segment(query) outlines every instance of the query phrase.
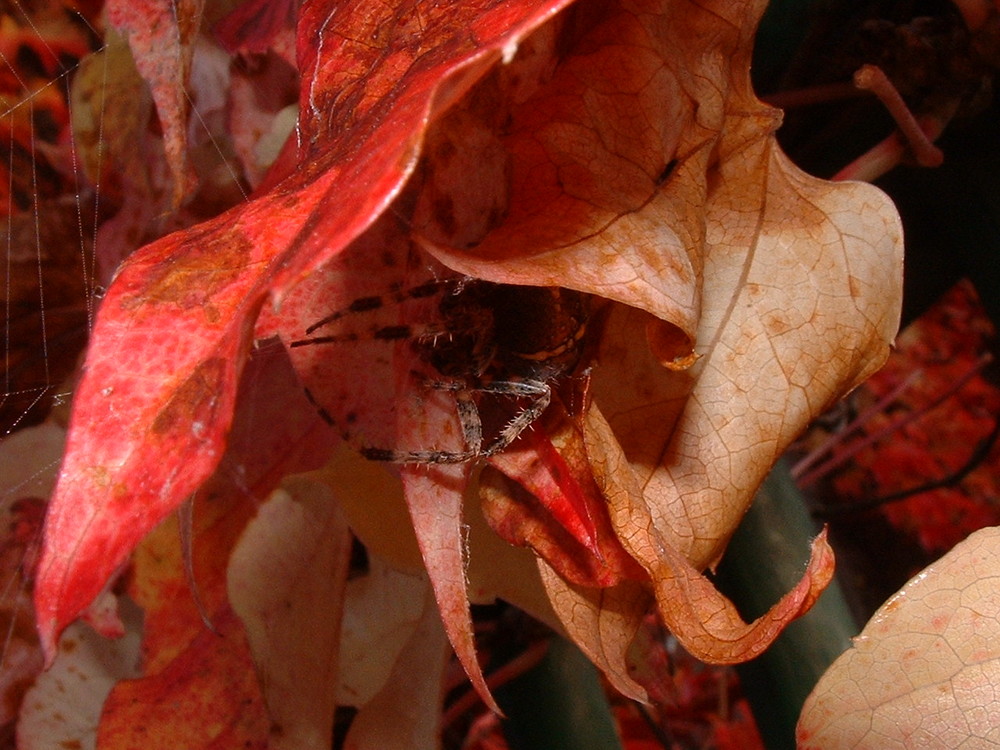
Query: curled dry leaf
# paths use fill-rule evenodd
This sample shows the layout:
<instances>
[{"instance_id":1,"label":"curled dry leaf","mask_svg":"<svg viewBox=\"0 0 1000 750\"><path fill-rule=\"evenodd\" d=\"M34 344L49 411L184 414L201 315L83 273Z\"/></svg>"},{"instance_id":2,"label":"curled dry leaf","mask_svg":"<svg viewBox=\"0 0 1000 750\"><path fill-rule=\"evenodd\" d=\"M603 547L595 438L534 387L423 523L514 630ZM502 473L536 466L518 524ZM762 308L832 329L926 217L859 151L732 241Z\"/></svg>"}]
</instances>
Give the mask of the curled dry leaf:
<instances>
[{"instance_id":1,"label":"curled dry leaf","mask_svg":"<svg viewBox=\"0 0 1000 750\"><path fill-rule=\"evenodd\" d=\"M850 648L835 661L806 700L796 733L799 749L852 750L899 748L986 748L1000 745L1000 730L996 719L1000 706L995 686L1000 682L1000 593L997 564L1000 555L1000 529L994 527L977 531L905 585L877 611Z\"/></svg>"},{"instance_id":2,"label":"curled dry leaf","mask_svg":"<svg viewBox=\"0 0 1000 750\"><path fill-rule=\"evenodd\" d=\"M898 323L901 240L898 219L884 195L867 186L823 183L804 176L779 154L772 135L780 116L753 98L748 73L753 33L764 3L740 0L624 2L514 0L440 6L413 1L373 7L313 0L299 7L300 115L296 169L257 198L209 222L153 243L128 261L104 300L77 400L65 466L50 514L36 599L43 642L51 651L57 633L83 610L140 538L202 483L219 461L236 405L236 384L254 337L299 341L321 320L327 340L290 349L294 368L327 420L374 456L450 462L402 469L404 498L449 638L478 688L486 693L472 647L462 509L476 479L469 402L479 402L486 448L513 416L482 393L483 376L499 376L496 351L526 354L537 380L554 392L549 416L572 424L565 441L542 422L505 457L498 447L491 466L541 501L525 513L520 492L491 481L490 516L506 538L529 544L546 559L542 574L563 624L626 691L638 692L625 673L623 651L651 593L680 639L711 661L752 657L813 600L829 575L828 550L820 539L803 583L759 622L746 627L699 574L721 551L770 465L810 418L880 365ZM551 300L583 299L591 313L557 321L502 301L510 287L562 287ZM455 324L454 306L485 282L504 285ZM474 326L501 309L511 317ZM516 461L519 449L534 453L537 461Z\"/></svg>"},{"instance_id":3,"label":"curled dry leaf","mask_svg":"<svg viewBox=\"0 0 1000 750\"><path fill-rule=\"evenodd\" d=\"M589 457L621 449L625 459L595 472L609 501L616 533L649 575L663 616L690 650L708 661L739 661L759 653L789 620L807 609L831 577L832 557L821 537L802 585L750 630L697 572L717 558L771 465L800 430L829 403L879 367L897 327L901 274L901 236L897 218L885 198L868 186L826 184L803 175L780 154L770 136L778 116L754 99L746 75L759 4L720 2L697 8L663 3L662 14L636 15L626 7L578 5L570 15L579 47L532 86L497 75L498 102L487 93L467 98L430 136L425 181L415 217L425 249L449 267L494 282L567 287L609 300L589 382L590 417L604 413L611 430L589 433ZM496 149L479 146L501 103L508 103L501 142L512 189L502 198L463 177L471 171L454 166L492 161ZM468 235L473 221L444 222L440 217L490 217L500 204L504 218L496 228L480 221L483 236ZM530 56L545 58L559 31L533 36ZM716 629L705 619L724 612L728 624ZM577 603L560 611L566 620L581 617ZM572 581L571 567L565 562L556 569ZM636 491L617 492L614 485L632 485Z\"/></svg>"}]
</instances>

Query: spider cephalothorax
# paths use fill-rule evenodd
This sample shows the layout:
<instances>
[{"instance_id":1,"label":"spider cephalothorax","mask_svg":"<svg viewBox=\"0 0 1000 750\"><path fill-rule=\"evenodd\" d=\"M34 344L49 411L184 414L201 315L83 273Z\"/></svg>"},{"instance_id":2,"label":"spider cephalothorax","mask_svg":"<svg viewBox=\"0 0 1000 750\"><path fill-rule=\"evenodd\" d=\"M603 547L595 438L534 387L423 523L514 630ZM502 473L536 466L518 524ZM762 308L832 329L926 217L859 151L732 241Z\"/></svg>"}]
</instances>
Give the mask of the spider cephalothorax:
<instances>
[{"instance_id":1,"label":"spider cephalothorax","mask_svg":"<svg viewBox=\"0 0 1000 750\"><path fill-rule=\"evenodd\" d=\"M369 459L399 463L459 463L491 456L503 450L543 413L551 400L551 382L574 371L581 357L589 314L588 295L557 287L531 287L501 284L468 278L434 281L404 290L395 290L382 297L365 297L313 324L307 331L310 337L292 342L291 347L354 342L364 335L353 332L312 336L322 328L349 315L366 313L390 305L440 294L435 319L418 324L398 324L371 329L368 337L386 342L408 340L431 373L412 373L417 387L450 392L454 397L465 443L465 450L402 450L362 446L361 453ZM490 438L484 442L483 411L487 412Z\"/></svg>"}]
</instances>

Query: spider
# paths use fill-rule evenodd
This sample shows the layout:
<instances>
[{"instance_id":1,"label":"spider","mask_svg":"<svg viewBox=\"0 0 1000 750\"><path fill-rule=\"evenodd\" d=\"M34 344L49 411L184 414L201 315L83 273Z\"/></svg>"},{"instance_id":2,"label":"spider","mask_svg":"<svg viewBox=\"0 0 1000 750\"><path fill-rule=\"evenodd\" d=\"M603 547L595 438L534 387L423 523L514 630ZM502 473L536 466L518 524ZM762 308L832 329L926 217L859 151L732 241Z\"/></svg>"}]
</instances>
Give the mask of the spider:
<instances>
[{"instance_id":1,"label":"spider","mask_svg":"<svg viewBox=\"0 0 1000 750\"><path fill-rule=\"evenodd\" d=\"M558 287L533 287L499 284L466 277L430 281L407 289L395 289L384 295L358 298L344 308L309 326L305 338L290 342L291 347L327 345L360 341L363 335L353 332L323 335L321 330L348 316L376 311L389 305L441 295L435 322L423 325L389 325L371 330L370 338L385 342L410 341L418 357L437 375L411 372L420 387L452 393L465 445L465 450L404 450L364 447L359 452L369 460L405 464L457 464L490 457L504 450L545 411L551 400L553 381L572 372L580 361L589 317L588 295ZM489 394L513 400L521 405L511 414L485 395ZM494 437L484 442L484 407L488 424L496 427ZM335 420L317 403L320 415L332 426Z\"/></svg>"}]
</instances>

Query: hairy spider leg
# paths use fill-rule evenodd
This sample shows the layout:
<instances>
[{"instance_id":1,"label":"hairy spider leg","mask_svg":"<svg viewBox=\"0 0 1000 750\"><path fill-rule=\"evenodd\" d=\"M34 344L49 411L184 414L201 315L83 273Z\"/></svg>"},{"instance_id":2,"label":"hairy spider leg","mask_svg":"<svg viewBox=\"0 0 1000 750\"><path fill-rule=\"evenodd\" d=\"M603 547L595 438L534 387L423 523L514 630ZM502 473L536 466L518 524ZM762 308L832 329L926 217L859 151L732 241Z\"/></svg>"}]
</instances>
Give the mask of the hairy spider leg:
<instances>
[{"instance_id":1,"label":"hairy spider leg","mask_svg":"<svg viewBox=\"0 0 1000 750\"><path fill-rule=\"evenodd\" d=\"M436 381L423 379L425 387L454 392L464 440L469 449L462 451L423 450L414 451L370 448L361 449L361 453L366 459L391 463L412 464L456 464L490 457L504 450L541 416L551 401L551 388L546 382L530 380L510 381L495 381L472 387L457 381ZM486 447L482 448L482 421L472 396L473 393L489 393L532 399L530 403L518 412Z\"/></svg>"},{"instance_id":2,"label":"hairy spider leg","mask_svg":"<svg viewBox=\"0 0 1000 750\"><path fill-rule=\"evenodd\" d=\"M548 383L541 381L526 380L522 381L497 381L482 390L489 392L521 396L532 399L529 404L515 415L500 432L496 439L482 451L482 456L487 457L494 455L504 450L519 437L521 433L539 419L550 403L552 391Z\"/></svg>"}]
</instances>

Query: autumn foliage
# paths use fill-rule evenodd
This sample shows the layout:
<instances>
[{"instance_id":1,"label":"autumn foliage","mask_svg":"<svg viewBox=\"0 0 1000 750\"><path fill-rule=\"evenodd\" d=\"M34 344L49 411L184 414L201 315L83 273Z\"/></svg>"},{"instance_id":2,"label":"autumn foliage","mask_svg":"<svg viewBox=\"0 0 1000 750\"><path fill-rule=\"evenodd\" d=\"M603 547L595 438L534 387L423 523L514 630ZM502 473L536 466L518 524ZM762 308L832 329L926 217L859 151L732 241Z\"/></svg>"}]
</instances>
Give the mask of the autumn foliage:
<instances>
[{"instance_id":1,"label":"autumn foliage","mask_svg":"<svg viewBox=\"0 0 1000 750\"><path fill-rule=\"evenodd\" d=\"M102 264L117 271L100 307L74 401L64 461L48 511L34 600L46 660L56 671L80 636L59 637L81 615L107 635L130 630L114 609L123 589L144 614L141 668L110 688L98 732L100 747L303 747L329 737L335 705L358 706L348 747L424 747L433 742L447 641L485 701L492 701L476 655L469 603L506 599L569 635L621 693L641 699L648 694L629 669L628 648L650 606L687 650L704 661L729 664L753 658L813 602L832 577L833 555L821 533L801 581L764 616L748 624L702 573L719 558L765 474L811 419L881 366L898 325L902 233L889 199L868 185L817 181L790 164L773 141L781 114L754 98L747 70L762 2L715 0L709 3L492 0L461 3L246 2L227 15L206 3L109 0L103 61L120 60L108 85L142 94L107 102L122 129L101 160L83 150L91 180L110 170L121 210L103 237ZM547 409L506 449L470 460L382 465L360 459L355 448L459 454L467 450L469 402L488 433L502 427L531 400L483 389L483 372L449 372L445 344L469 333L442 327L443 300L484 281L506 295L518 287L561 288L588 301L578 361L558 378L538 375L552 396ZM348 580L352 534L370 551L367 575ZM520 325L526 337L553 323L529 310L491 326ZM94 97L96 57L77 79L81 93ZM295 346L320 321L328 343ZM558 356L551 337L526 353ZM213 721L191 726L209 704ZM197 118L212 135L195 137Z\"/></svg>"}]
</instances>

